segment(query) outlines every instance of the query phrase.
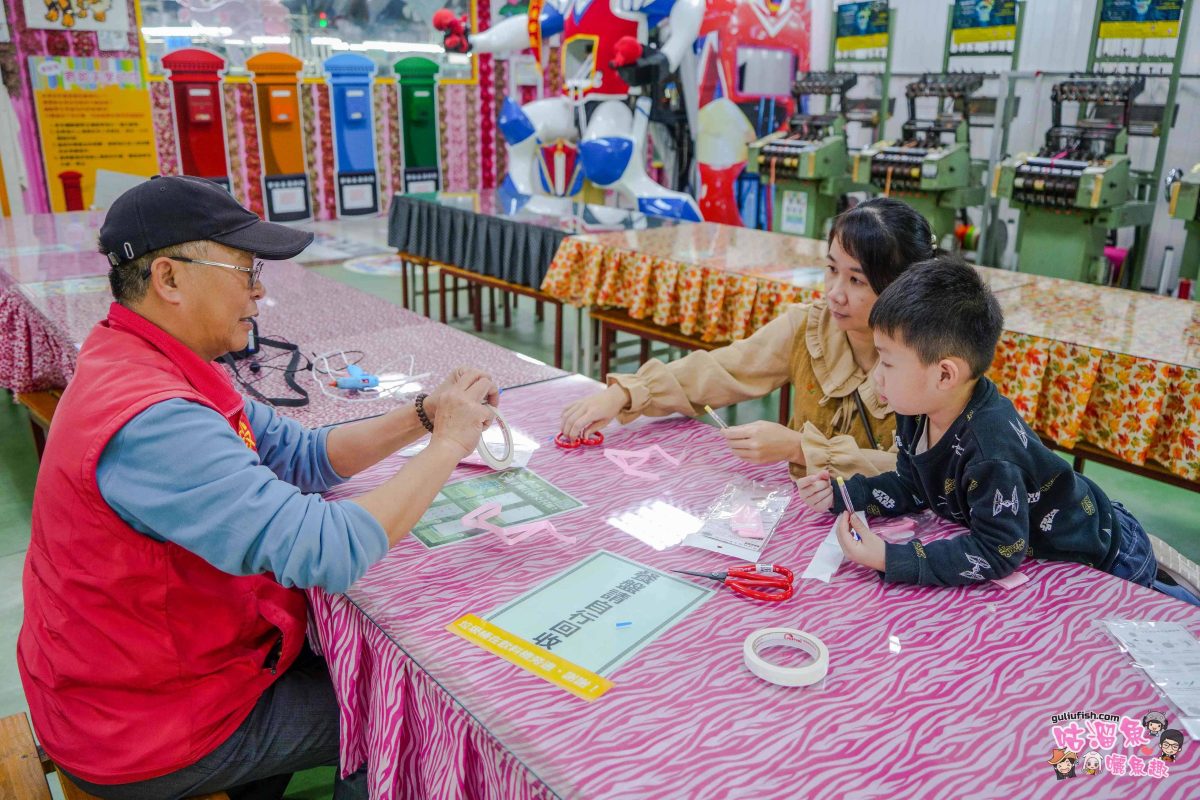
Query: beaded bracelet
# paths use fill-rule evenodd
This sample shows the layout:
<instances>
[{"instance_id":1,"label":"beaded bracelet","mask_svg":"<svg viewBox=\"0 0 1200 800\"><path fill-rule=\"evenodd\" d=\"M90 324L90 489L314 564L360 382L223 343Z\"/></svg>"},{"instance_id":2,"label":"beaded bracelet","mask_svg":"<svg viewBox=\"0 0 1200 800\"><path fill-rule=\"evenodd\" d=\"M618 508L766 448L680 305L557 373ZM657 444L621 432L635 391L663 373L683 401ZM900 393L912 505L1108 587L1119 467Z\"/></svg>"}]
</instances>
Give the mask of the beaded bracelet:
<instances>
[{"instance_id":1,"label":"beaded bracelet","mask_svg":"<svg viewBox=\"0 0 1200 800\"><path fill-rule=\"evenodd\" d=\"M421 393L416 396L414 400L414 407L419 420L425 429L431 433L434 431L434 425L427 415L424 409L424 400L428 397L428 393Z\"/></svg>"}]
</instances>

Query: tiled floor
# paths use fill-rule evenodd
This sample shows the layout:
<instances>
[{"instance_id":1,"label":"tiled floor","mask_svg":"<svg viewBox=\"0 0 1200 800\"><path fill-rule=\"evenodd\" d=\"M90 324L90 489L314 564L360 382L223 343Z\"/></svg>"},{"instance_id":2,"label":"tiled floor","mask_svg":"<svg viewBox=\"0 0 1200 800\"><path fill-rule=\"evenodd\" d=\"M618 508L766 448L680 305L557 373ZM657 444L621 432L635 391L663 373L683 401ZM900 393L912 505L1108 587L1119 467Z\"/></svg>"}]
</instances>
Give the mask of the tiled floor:
<instances>
[{"instance_id":1,"label":"tiled floor","mask_svg":"<svg viewBox=\"0 0 1200 800\"><path fill-rule=\"evenodd\" d=\"M33 447L25 412L0 396L0 595L0 716L26 710L15 666L15 643L22 616L20 585L21 568L29 537L29 519L36 469ZM1085 470L1111 496L1124 502L1152 534L1156 534L1193 561L1200 561L1200 518L1194 512L1200 505L1200 495L1110 468L1089 464ZM486 325L482 337L548 362L551 358L552 315L547 314L547 324L533 322L532 301L523 298L512 328L505 329L499 325ZM335 265L312 269L394 302L399 302L399 279L350 272ZM298 774L289 788L289 797L319 800L331 797L332 768ZM768 398L739 406L734 417L743 422L760 418L775 419L778 400ZM614 368L632 371L637 348L632 347L629 355ZM565 313L565 341L572 341L574 313ZM471 330L470 320L465 317L452 323L465 330ZM466 311L465 297L461 310Z\"/></svg>"}]
</instances>

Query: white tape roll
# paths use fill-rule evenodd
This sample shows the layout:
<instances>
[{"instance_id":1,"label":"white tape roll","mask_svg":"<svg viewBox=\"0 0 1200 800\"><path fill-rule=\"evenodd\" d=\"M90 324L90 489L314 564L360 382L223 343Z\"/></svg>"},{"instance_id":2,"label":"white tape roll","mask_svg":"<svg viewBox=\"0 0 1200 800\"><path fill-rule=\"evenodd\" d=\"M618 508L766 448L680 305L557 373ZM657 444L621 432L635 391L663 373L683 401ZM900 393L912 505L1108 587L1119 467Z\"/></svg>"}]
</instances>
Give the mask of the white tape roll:
<instances>
[{"instance_id":1,"label":"white tape roll","mask_svg":"<svg viewBox=\"0 0 1200 800\"><path fill-rule=\"evenodd\" d=\"M495 455L488 447L487 442L481 438L477 446L477 453L487 466L495 470L503 470L510 466L514 457L514 444L510 428L498 408L492 408L495 418L495 422L499 427L504 438L505 450L502 456Z\"/></svg>"},{"instance_id":2,"label":"white tape roll","mask_svg":"<svg viewBox=\"0 0 1200 800\"><path fill-rule=\"evenodd\" d=\"M752 673L766 681L783 686L806 686L819 682L827 673L829 662L829 652L823 642L815 636L796 629L784 628L768 628L752 632L745 640L743 650L745 664ZM791 646L803 650L813 656L813 662L799 667L784 666L771 663L759 654L758 649L775 645Z\"/></svg>"}]
</instances>

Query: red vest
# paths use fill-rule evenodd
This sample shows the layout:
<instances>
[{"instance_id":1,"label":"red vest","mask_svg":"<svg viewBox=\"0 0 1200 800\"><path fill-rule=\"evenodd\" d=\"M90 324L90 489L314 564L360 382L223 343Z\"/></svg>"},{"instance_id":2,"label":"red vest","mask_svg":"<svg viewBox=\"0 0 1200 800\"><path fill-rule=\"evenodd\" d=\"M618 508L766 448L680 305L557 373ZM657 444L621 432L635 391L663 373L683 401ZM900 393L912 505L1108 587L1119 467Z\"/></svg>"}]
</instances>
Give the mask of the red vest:
<instances>
[{"instance_id":1,"label":"red vest","mask_svg":"<svg viewBox=\"0 0 1200 800\"><path fill-rule=\"evenodd\" d=\"M247 717L261 695L294 661L304 641L307 611L303 591L281 587L271 575L232 577L175 544L159 542L128 527L104 501L96 484L96 464L110 438L128 421L154 403L178 397L210 407L223 415L252 449L256 448L240 396L221 367L204 361L163 330L116 303L83 345L76 372L57 408L40 467L33 505L31 541L24 569L24 622L18 641L18 665L34 725L47 754L68 771L95 784L121 784L157 777L191 765L223 743Z\"/></svg>"}]
</instances>

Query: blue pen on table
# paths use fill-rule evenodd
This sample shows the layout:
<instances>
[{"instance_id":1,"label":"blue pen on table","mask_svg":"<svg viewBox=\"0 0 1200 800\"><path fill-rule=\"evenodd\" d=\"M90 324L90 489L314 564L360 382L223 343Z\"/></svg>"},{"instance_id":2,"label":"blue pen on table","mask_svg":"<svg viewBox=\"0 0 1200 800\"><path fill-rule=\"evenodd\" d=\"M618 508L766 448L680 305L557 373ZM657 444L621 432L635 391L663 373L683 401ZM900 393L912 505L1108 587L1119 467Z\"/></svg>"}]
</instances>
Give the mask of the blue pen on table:
<instances>
[{"instance_id":1,"label":"blue pen on table","mask_svg":"<svg viewBox=\"0 0 1200 800\"><path fill-rule=\"evenodd\" d=\"M851 502L849 494L844 479L839 475L836 479L844 504L851 517L856 513ZM861 537L851 524L850 531L854 540L860 542L862 541Z\"/></svg>"}]
</instances>

